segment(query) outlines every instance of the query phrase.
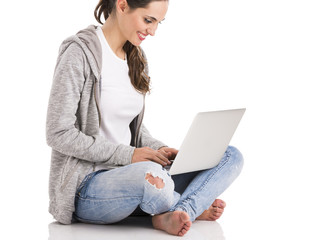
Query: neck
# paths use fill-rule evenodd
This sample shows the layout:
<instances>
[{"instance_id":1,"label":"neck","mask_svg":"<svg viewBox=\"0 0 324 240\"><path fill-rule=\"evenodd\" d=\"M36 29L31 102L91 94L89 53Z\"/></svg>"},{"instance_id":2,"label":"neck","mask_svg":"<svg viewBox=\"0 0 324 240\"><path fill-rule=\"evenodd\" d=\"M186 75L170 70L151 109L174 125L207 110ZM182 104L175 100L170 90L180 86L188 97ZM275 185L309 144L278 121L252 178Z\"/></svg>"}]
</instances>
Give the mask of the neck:
<instances>
[{"instance_id":1,"label":"neck","mask_svg":"<svg viewBox=\"0 0 324 240\"><path fill-rule=\"evenodd\" d=\"M124 59L125 57L125 53L123 49L123 47L127 40L122 34L118 26L117 22L113 16L110 16L105 22L103 26L101 27L107 41L109 45L112 50L119 58Z\"/></svg>"}]
</instances>

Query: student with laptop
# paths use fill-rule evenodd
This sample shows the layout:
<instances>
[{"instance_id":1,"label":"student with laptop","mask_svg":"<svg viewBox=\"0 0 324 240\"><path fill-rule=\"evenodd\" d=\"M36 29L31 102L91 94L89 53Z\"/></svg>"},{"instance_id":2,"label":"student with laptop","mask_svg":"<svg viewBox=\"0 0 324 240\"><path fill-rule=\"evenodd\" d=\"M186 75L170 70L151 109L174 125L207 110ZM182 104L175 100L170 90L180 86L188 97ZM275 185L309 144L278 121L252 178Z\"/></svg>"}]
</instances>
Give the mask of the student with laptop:
<instances>
[{"instance_id":1,"label":"student with laptop","mask_svg":"<svg viewBox=\"0 0 324 240\"><path fill-rule=\"evenodd\" d=\"M149 89L150 80L148 76L147 62L143 51L139 46L148 34L153 36L159 22L163 20L168 8L168 0L100 0L95 10L96 20L101 23L102 14L106 20L102 26L90 26L65 40L61 46L55 70L48 108L46 128L47 143L52 149L49 189L50 201L49 210L56 220L64 224L70 224L76 221L99 224L108 224L117 222L139 211L152 215L153 227L181 237L190 229L193 220L216 220L224 212L225 202L217 198L234 180L240 173L243 163L242 155L235 147L227 147L227 139L215 145L209 145L222 136L210 129L204 130L200 127L214 118L209 114L202 114L189 131L179 152L152 137L142 123L144 111L144 98ZM235 128L232 122L230 127L220 122L222 128L227 129L224 134L228 137ZM166 168L176 158L169 172Z\"/></svg>"}]
</instances>

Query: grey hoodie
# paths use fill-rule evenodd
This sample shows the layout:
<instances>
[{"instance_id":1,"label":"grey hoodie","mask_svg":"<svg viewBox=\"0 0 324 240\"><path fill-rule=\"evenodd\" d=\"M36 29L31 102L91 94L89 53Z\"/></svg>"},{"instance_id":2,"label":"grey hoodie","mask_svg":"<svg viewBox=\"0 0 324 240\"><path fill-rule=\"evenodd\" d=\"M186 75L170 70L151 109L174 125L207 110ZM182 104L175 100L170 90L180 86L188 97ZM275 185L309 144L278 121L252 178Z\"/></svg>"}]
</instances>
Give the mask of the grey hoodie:
<instances>
[{"instance_id":1,"label":"grey hoodie","mask_svg":"<svg viewBox=\"0 0 324 240\"><path fill-rule=\"evenodd\" d=\"M61 44L55 69L48 107L46 127L46 135L47 143L52 149L49 185L49 194L50 200L49 211L56 220L64 224L71 224L74 210L74 201L76 190L86 175L94 171L112 168L130 164L135 147L141 147L146 146L157 149L166 145L152 137L142 123L144 111L144 105L142 111L130 124L132 139L130 145L112 144L99 134L100 120L100 110L98 104L98 97L100 93L100 86L102 63L102 52L100 43L95 31L96 26L92 25L87 28L68 38ZM148 75L148 69L146 65L145 70Z\"/></svg>"}]
</instances>

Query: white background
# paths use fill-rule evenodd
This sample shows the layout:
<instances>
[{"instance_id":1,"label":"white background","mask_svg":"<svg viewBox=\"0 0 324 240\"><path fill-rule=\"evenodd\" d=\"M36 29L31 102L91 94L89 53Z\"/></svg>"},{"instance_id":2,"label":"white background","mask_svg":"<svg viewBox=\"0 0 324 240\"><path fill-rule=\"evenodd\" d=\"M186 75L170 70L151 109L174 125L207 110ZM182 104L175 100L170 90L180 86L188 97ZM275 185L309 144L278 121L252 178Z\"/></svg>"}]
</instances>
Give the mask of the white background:
<instances>
[{"instance_id":1,"label":"white background","mask_svg":"<svg viewBox=\"0 0 324 240\"><path fill-rule=\"evenodd\" d=\"M174 147L178 148L196 112L222 109L246 107L246 112L231 143L240 149L245 158L245 167L239 178L221 197L227 202L226 212L220 221L226 239L305 239L323 239L324 210L323 179L324 94L321 83L324 79L324 5L322 0L252 0L240 1L236 0L218 1L171 0L166 20L160 25L155 37L148 37L142 45L148 57L152 82L152 92L147 99L145 123L153 136ZM45 143L45 124L48 98L59 45L64 39L91 24L96 24L93 13L98 0L68 0L46 1L34 0L2 1L0 10L1 38L0 50L1 70L1 169L1 204L2 234L11 233L11 239L20 239L25 236L32 236L36 239L46 239L48 235L47 225L53 220L47 212L48 200L47 192L50 155L50 149Z\"/></svg>"}]
</instances>

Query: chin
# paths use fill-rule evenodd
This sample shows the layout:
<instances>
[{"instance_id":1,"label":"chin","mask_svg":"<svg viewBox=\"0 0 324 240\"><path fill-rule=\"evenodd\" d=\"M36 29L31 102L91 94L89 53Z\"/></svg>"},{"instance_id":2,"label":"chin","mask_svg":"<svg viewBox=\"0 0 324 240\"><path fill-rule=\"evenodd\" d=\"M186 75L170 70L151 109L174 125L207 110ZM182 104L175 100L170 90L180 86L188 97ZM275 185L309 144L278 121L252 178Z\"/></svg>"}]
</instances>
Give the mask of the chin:
<instances>
[{"instance_id":1,"label":"chin","mask_svg":"<svg viewBox=\"0 0 324 240\"><path fill-rule=\"evenodd\" d=\"M135 46L137 47L141 45L142 41L128 41L131 43Z\"/></svg>"},{"instance_id":2,"label":"chin","mask_svg":"<svg viewBox=\"0 0 324 240\"><path fill-rule=\"evenodd\" d=\"M135 37L128 40L132 45L137 46L137 47L141 45L143 41L142 41L138 38L137 33Z\"/></svg>"}]
</instances>

